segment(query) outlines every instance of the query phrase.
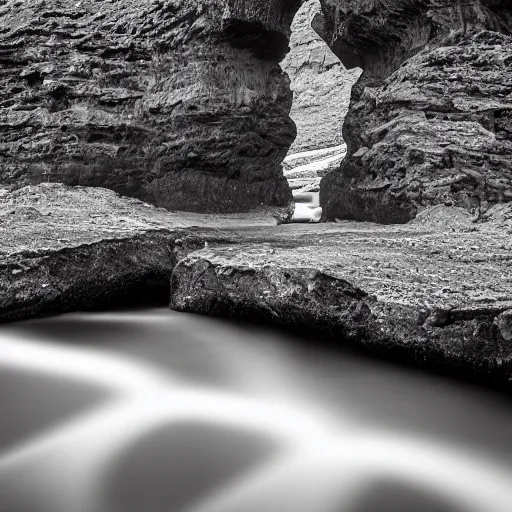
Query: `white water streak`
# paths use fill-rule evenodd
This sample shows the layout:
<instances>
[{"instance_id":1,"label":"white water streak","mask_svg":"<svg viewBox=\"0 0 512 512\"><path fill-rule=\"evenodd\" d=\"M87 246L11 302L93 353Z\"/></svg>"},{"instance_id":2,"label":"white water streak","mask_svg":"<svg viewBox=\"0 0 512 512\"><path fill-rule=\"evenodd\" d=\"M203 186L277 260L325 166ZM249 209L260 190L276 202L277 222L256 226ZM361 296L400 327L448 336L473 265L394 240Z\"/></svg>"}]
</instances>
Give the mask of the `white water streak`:
<instances>
[{"instance_id":1,"label":"white water streak","mask_svg":"<svg viewBox=\"0 0 512 512\"><path fill-rule=\"evenodd\" d=\"M237 480L220 489L192 512L284 512L330 512L351 502L369 478L381 475L392 475L401 480L440 494L471 512L510 512L512 471L481 454L459 449L431 439L379 430L371 430L354 421L335 422L312 409L261 399L245 394L192 386L169 378L153 366L91 348L87 349L32 341L1 339L0 344L0 366L55 376L68 377L101 386L114 394L110 402L29 440L0 457L0 493L9 493L28 508L38 502L38 512L95 512L101 510L101 487L110 464L135 442L160 427L189 421L239 428L258 433L277 442L283 451L279 460Z\"/></svg>"}]
</instances>

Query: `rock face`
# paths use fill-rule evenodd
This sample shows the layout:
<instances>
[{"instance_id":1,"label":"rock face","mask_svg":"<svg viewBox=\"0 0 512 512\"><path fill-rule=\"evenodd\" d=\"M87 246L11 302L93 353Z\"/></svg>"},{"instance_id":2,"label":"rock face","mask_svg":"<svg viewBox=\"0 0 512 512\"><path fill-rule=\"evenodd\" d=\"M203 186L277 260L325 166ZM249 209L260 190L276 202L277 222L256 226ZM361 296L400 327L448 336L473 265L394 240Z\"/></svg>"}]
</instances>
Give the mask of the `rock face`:
<instances>
[{"instance_id":1,"label":"rock face","mask_svg":"<svg viewBox=\"0 0 512 512\"><path fill-rule=\"evenodd\" d=\"M297 126L297 137L290 150L290 154L316 149L337 146L343 143L342 134L342 125L348 109L351 89L360 74L358 70L347 70L326 44L311 27L311 22L320 9L320 0L307 0L299 10L292 25L292 35L290 41L291 50L281 65L291 78L291 86L294 96L291 116Z\"/></svg>"},{"instance_id":2,"label":"rock face","mask_svg":"<svg viewBox=\"0 0 512 512\"><path fill-rule=\"evenodd\" d=\"M315 17L314 26L347 67L360 66L364 71L354 90L343 133L348 146L348 156L338 170L332 172L322 181L321 200L326 218L365 220L385 223L406 222L427 206L440 204L461 206L479 216L495 203L512 201L512 103L510 95L512 88L511 52L512 4L503 0L395 0L391 2L340 0L322 0L323 14Z\"/></svg>"},{"instance_id":3,"label":"rock face","mask_svg":"<svg viewBox=\"0 0 512 512\"><path fill-rule=\"evenodd\" d=\"M292 100L288 79L278 66L288 50L289 27L302 0L193 0L158 1L108 0L99 3L93 0L36 0L32 1L4 0L0 2L0 185L19 186L52 180L71 185L101 186L171 209L219 212L244 211L261 204L287 206L292 196L281 171L281 163L295 137L295 127L289 116Z\"/></svg>"}]
</instances>

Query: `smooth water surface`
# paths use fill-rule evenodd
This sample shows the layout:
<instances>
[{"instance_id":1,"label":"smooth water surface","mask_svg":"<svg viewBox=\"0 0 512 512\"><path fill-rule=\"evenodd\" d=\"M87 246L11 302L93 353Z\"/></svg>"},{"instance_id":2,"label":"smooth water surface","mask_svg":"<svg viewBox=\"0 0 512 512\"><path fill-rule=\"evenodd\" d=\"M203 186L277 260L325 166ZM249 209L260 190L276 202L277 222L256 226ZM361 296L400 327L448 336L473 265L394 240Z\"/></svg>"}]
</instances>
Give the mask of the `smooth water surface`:
<instances>
[{"instance_id":1,"label":"smooth water surface","mask_svg":"<svg viewBox=\"0 0 512 512\"><path fill-rule=\"evenodd\" d=\"M450 512L510 512L512 508L512 405L505 399L484 390L369 359L343 350L331 350L273 331L159 309L98 314L77 314L0 326L0 512Z\"/></svg>"}]
</instances>

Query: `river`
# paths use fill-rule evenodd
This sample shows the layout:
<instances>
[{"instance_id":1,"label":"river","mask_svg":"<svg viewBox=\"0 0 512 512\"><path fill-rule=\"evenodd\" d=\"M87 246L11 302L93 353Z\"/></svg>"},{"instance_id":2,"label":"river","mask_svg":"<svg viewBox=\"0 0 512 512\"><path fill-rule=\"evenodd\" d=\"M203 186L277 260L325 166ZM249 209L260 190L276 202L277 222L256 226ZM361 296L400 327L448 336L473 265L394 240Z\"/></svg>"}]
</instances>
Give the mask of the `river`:
<instances>
[{"instance_id":1,"label":"river","mask_svg":"<svg viewBox=\"0 0 512 512\"><path fill-rule=\"evenodd\" d=\"M379 361L277 331L159 309L100 313L80 313L4 325L0 329L0 381L1 397L0 446L0 512L510 512L512 508L512 408L509 399L480 388Z\"/></svg>"}]
</instances>

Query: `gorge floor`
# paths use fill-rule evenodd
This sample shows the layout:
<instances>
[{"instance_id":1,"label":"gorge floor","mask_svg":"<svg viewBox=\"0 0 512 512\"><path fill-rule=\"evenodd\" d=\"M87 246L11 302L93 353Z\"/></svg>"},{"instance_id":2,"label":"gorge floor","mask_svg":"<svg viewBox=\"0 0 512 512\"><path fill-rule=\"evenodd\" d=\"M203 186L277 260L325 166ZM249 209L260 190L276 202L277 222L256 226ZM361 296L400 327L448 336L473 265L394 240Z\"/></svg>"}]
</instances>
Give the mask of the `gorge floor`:
<instances>
[{"instance_id":1,"label":"gorge floor","mask_svg":"<svg viewBox=\"0 0 512 512\"><path fill-rule=\"evenodd\" d=\"M171 305L176 310L239 318L312 331L341 343L353 344L429 367L441 368L509 388L512 375L512 300L510 212L506 207L496 209L478 223L463 209L438 207L426 211L410 224L389 226L344 221L340 223L279 225L271 209L249 214L214 216L165 211L103 189L71 188L56 184L45 184L4 193L0 199L0 231L4 242L0 255L0 319L5 321L86 309L105 309L137 299L139 303L167 301L171 293Z\"/></svg>"}]
</instances>

